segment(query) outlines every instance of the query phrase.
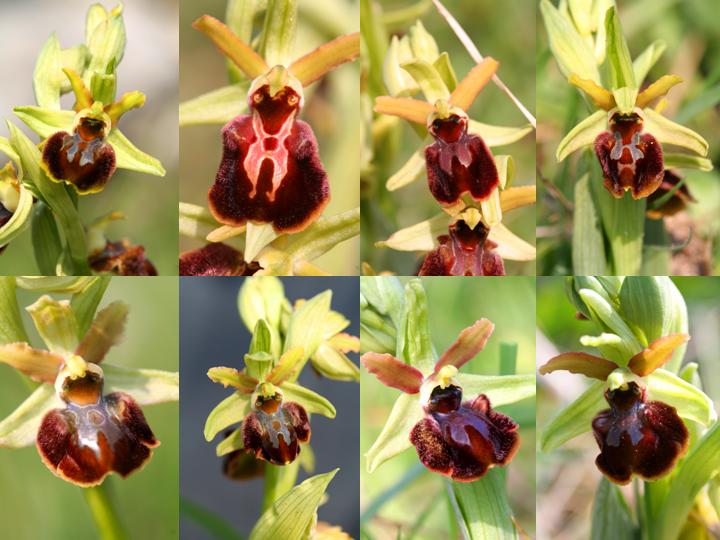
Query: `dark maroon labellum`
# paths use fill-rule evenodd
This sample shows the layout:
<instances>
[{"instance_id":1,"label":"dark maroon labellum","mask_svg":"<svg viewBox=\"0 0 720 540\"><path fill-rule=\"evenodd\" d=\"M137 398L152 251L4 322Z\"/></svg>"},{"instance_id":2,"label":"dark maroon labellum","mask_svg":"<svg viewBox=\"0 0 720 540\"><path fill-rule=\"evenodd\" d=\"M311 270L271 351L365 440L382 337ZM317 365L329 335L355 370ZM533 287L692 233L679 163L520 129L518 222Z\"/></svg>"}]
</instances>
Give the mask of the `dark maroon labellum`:
<instances>
[{"instance_id":1,"label":"dark maroon labellum","mask_svg":"<svg viewBox=\"0 0 720 540\"><path fill-rule=\"evenodd\" d=\"M482 477L491 466L508 464L519 447L518 425L510 418L493 410L487 397L483 393L471 401L462 402L462 391L458 386L451 385L446 388L436 387L432 392L426 408L427 415L415 425L410 434L410 440L415 447L422 463L429 469L448 476L457 481L470 482Z\"/></svg>"},{"instance_id":2,"label":"dark maroon labellum","mask_svg":"<svg viewBox=\"0 0 720 540\"><path fill-rule=\"evenodd\" d=\"M67 181L74 185L78 192L82 194L101 191L114 172L116 167L115 153L111 145L105 141L102 134L105 126L102 121L83 117L72 135L63 131L51 135L45 142L43 150L43 160L50 174L57 180Z\"/></svg>"},{"instance_id":3,"label":"dark maroon labellum","mask_svg":"<svg viewBox=\"0 0 720 540\"><path fill-rule=\"evenodd\" d=\"M292 402L283 403L280 395L269 398L259 398L255 406L255 410L246 416L242 423L243 444L246 452L252 452L258 459L262 459L276 465L285 465L295 460L300 451L300 443L307 443L310 439L311 433L309 421L306 412L302 406Z\"/></svg>"},{"instance_id":4,"label":"dark maroon labellum","mask_svg":"<svg viewBox=\"0 0 720 540\"><path fill-rule=\"evenodd\" d=\"M223 153L215 183L209 191L209 208L220 223L232 226L242 226L248 221L256 223L271 223L276 232L285 233L301 231L317 218L329 201L329 187L327 177L319 158L317 142L310 125L296 119L301 97L289 86L270 97L269 86L265 85L256 90L249 100L253 115L240 115L223 127Z\"/></svg>"},{"instance_id":5,"label":"dark maroon labellum","mask_svg":"<svg viewBox=\"0 0 720 540\"><path fill-rule=\"evenodd\" d=\"M123 276L154 276L158 275L157 271L153 264L145 257L144 246L132 245L126 240L115 242L107 241L105 248L101 251L92 254L89 258L90 267L96 272L101 273L108 273Z\"/></svg>"},{"instance_id":6,"label":"dark maroon labellum","mask_svg":"<svg viewBox=\"0 0 720 540\"><path fill-rule=\"evenodd\" d=\"M36 445L43 461L54 474L77 485L90 486L100 484L106 475L114 471L124 477L143 466L151 457L151 449L159 445L140 408L130 395L118 392L102 396L102 379L88 371L88 376L64 387L64 398L67 404L66 409L53 409L46 414L38 431Z\"/></svg>"},{"instance_id":7,"label":"dark maroon labellum","mask_svg":"<svg viewBox=\"0 0 720 540\"><path fill-rule=\"evenodd\" d=\"M179 261L179 274L185 276L251 276L261 269L260 265L254 261L247 264L244 260L243 253L225 244L219 243L211 243L202 248L181 254Z\"/></svg>"},{"instance_id":8,"label":"dark maroon labellum","mask_svg":"<svg viewBox=\"0 0 720 540\"><path fill-rule=\"evenodd\" d=\"M499 255L493 251L497 244L488 239L488 230L480 221L473 230L462 220L450 226L448 235L438 236L439 246L426 256L418 273L421 276L501 276L505 274L503 261Z\"/></svg>"},{"instance_id":9,"label":"dark maroon labellum","mask_svg":"<svg viewBox=\"0 0 720 540\"><path fill-rule=\"evenodd\" d=\"M634 382L629 382L627 390L606 391L605 396L611 408L600 412L593 420L592 427L600 452L596 459L596 465L607 478L617 484L629 484L633 473L647 480L660 478L671 471L678 458L686 451L688 443L688 431L675 408L658 401L646 401L646 391Z\"/></svg>"},{"instance_id":10,"label":"dark maroon labellum","mask_svg":"<svg viewBox=\"0 0 720 540\"><path fill-rule=\"evenodd\" d=\"M499 176L493 157L485 143L479 136L467 133L467 119L452 114L448 119L435 119L429 128L436 142L426 147L425 152L429 186L432 195L443 205L448 206L457 202L463 194L469 193L475 201L486 200L499 184Z\"/></svg>"},{"instance_id":11,"label":"dark maroon labellum","mask_svg":"<svg viewBox=\"0 0 720 540\"><path fill-rule=\"evenodd\" d=\"M244 449L232 451L225 456L223 462L223 472L228 478L240 481L247 480L264 475L265 461L256 458L253 454L245 452ZM226 430L224 436L226 439L235 432L232 430Z\"/></svg>"},{"instance_id":12,"label":"dark maroon labellum","mask_svg":"<svg viewBox=\"0 0 720 540\"><path fill-rule=\"evenodd\" d=\"M692 195L687 187L687 183L683 183L661 206L654 208L654 203L666 195L680 183L681 178L670 170L665 170L662 182L659 188L648 197L648 207L647 216L653 219L660 219L665 216L669 216L674 215L685 209L688 203L697 201Z\"/></svg>"},{"instance_id":13,"label":"dark maroon labellum","mask_svg":"<svg viewBox=\"0 0 720 540\"><path fill-rule=\"evenodd\" d=\"M663 179L664 166L661 146L652 135L643 132L643 121L637 113L625 114L615 113L609 123L610 131L602 133L595 139L595 150L603 172L605 186L614 197L623 198L626 189L630 189L634 200L649 196L659 187Z\"/></svg>"},{"instance_id":14,"label":"dark maroon labellum","mask_svg":"<svg viewBox=\"0 0 720 540\"><path fill-rule=\"evenodd\" d=\"M8 210L1 202L0 205L0 228L7 224L14 214ZM3 246L0 246L0 255L4 252L7 247L7 245Z\"/></svg>"}]
</instances>

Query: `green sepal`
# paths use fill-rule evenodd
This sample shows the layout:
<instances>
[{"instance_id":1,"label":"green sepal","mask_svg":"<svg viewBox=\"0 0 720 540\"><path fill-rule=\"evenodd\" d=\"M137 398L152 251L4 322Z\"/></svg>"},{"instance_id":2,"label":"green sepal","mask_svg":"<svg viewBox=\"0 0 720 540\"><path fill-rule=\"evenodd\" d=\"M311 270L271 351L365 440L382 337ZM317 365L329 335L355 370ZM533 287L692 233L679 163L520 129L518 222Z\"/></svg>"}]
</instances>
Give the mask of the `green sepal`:
<instances>
[{"instance_id":1,"label":"green sepal","mask_svg":"<svg viewBox=\"0 0 720 540\"><path fill-rule=\"evenodd\" d=\"M584 147L593 145L596 138L599 134L607 130L607 113L603 110L599 110L576 125L563 139L559 144L556 150L556 160L559 162L563 161L569 154Z\"/></svg>"},{"instance_id":2,"label":"green sepal","mask_svg":"<svg viewBox=\"0 0 720 540\"><path fill-rule=\"evenodd\" d=\"M300 346L303 350L303 362L313 355L323 340L324 327L326 318L330 312L330 308L332 297L332 290L326 290L303 303L292 313L284 345L283 353Z\"/></svg>"},{"instance_id":3,"label":"green sepal","mask_svg":"<svg viewBox=\"0 0 720 540\"><path fill-rule=\"evenodd\" d=\"M403 393L396 400L381 432L371 447L365 455L367 462L367 469L370 474L384 462L412 446L409 436L414 425L424 417L425 413L416 394L412 395Z\"/></svg>"},{"instance_id":4,"label":"green sepal","mask_svg":"<svg viewBox=\"0 0 720 540\"><path fill-rule=\"evenodd\" d=\"M288 382L284 382L279 387L285 401L289 401L297 403L304 407L307 413L312 414L320 414L328 418L335 418L336 414L336 410L332 403L319 394L300 385Z\"/></svg>"},{"instance_id":5,"label":"green sepal","mask_svg":"<svg viewBox=\"0 0 720 540\"><path fill-rule=\"evenodd\" d=\"M156 158L140 150L117 128L113 128L108 136L107 141L114 149L116 156L116 165L118 168L131 170L156 176L165 176L166 172L160 161Z\"/></svg>"},{"instance_id":6,"label":"green sepal","mask_svg":"<svg viewBox=\"0 0 720 540\"><path fill-rule=\"evenodd\" d=\"M179 113L179 126L200 125L223 125L239 115L247 112L247 96L249 85L248 80L239 83L230 85L214 90L191 99L180 104Z\"/></svg>"},{"instance_id":7,"label":"green sepal","mask_svg":"<svg viewBox=\"0 0 720 540\"><path fill-rule=\"evenodd\" d=\"M423 150L416 150L400 169L389 178L386 183L386 187L388 191L394 191L411 183L420 178L425 174L426 166Z\"/></svg>"},{"instance_id":8,"label":"green sepal","mask_svg":"<svg viewBox=\"0 0 720 540\"><path fill-rule=\"evenodd\" d=\"M216 455L219 457L244 448L242 428L237 428L227 437L220 442L216 447Z\"/></svg>"},{"instance_id":9,"label":"green sepal","mask_svg":"<svg viewBox=\"0 0 720 540\"><path fill-rule=\"evenodd\" d=\"M244 355L244 360L247 370L247 374L251 377L260 381L263 381L273 368L274 362L274 356L267 352L260 351Z\"/></svg>"},{"instance_id":10,"label":"green sepal","mask_svg":"<svg viewBox=\"0 0 720 540\"><path fill-rule=\"evenodd\" d=\"M300 233L289 236L284 236L276 242L278 249L290 254L292 259L310 261L319 257L340 243L360 234L360 208L354 208L335 215L322 217Z\"/></svg>"},{"instance_id":11,"label":"green sepal","mask_svg":"<svg viewBox=\"0 0 720 540\"><path fill-rule=\"evenodd\" d=\"M423 285L419 279L413 279L405 285L405 305L401 329L398 333L397 350L397 357L402 359L408 364L418 369L425 374L432 372L436 359L429 333L427 299Z\"/></svg>"},{"instance_id":12,"label":"green sepal","mask_svg":"<svg viewBox=\"0 0 720 540\"><path fill-rule=\"evenodd\" d=\"M622 29L616 7L613 6L607 11L605 20L606 38L606 56L609 63L611 78L611 86L613 90L625 87L633 89L637 89L638 85L635 79L632 60L629 51Z\"/></svg>"},{"instance_id":13,"label":"green sepal","mask_svg":"<svg viewBox=\"0 0 720 540\"><path fill-rule=\"evenodd\" d=\"M695 169L705 172L713 171L713 164L711 160L703 157L680 153L665 153L664 151L663 156L664 165L666 169L679 168Z\"/></svg>"},{"instance_id":14,"label":"green sepal","mask_svg":"<svg viewBox=\"0 0 720 540\"><path fill-rule=\"evenodd\" d=\"M238 392L234 392L220 403L211 411L206 420L204 431L205 439L209 442L221 431L231 425L242 421L245 416L250 412L250 396L242 394Z\"/></svg>"},{"instance_id":15,"label":"green sepal","mask_svg":"<svg viewBox=\"0 0 720 540\"><path fill-rule=\"evenodd\" d=\"M649 399L663 402L676 408L678 415L687 420L695 421L707 426L716 421L717 417L712 400L701 390L665 369L658 369L647 377L647 390Z\"/></svg>"},{"instance_id":16,"label":"green sepal","mask_svg":"<svg viewBox=\"0 0 720 540\"><path fill-rule=\"evenodd\" d=\"M495 376L458 373L455 377L462 389L465 400L483 393L488 397L493 407L514 403L535 396L536 392L536 379L534 374L524 374Z\"/></svg>"},{"instance_id":17,"label":"green sepal","mask_svg":"<svg viewBox=\"0 0 720 540\"><path fill-rule=\"evenodd\" d=\"M641 85L647 75L666 49L666 43L662 40L656 40L643 51L633 62L633 71L636 82Z\"/></svg>"},{"instance_id":18,"label":"green sepal","mask_svg":"<svg viewBox=\"0 0 720 540\"><path fill-rule=\"evenodd\" d=\"M88 278L87 282L83 283L81 288L76 289L72 291L71 305L77 321L78 329L78 339L82 338L86 333L94 320L97 309L111 280L111 276L99 276L97 277Z\"/></svg>"},{"instance_id":19,"label":"green sepal","mask_svg":"<svg viewBox=\"0 0 720 540\"><path fill-rule=\"evenodd\" d=\"M57 395L51 384L41 384L27 399L5 418L0 423L0 447L9 448L23 448L34 444L36 439L38 430L45 414L52 409L61 408L65 405Z\"/></svg>"},{"instance_id":20,"label":"green sepal","mask_svg":"<svg viewBox=\"0 0 720 540\"><path fill-rule=\"evenodd\" d=\"M653 135L660 143L678 146L688 149L702 156L707 156L709 146L707 142L701 135L690 129L677 123L673 122L650 108L643 109L644 121L644 131Z\"/></svg>"},{"instance_id":21,"label":"green sepal","mask_svg":"<svg viewBox=\"0 0 720 540\"><path fill-rule=\"evenodd\" d=\"M530 125L526 125L518 127L497 126L483 123L470 119L468 125L468 131L481 137L489 148L508 145L516 142L533 132L534 128Z\"/></svg>"},{"instance_id":22,"label":"green sepal","mask_svg":"<svg viewBox=\"0 0 720 540\"><path fill-rule=\"evenodd\" d=\"M63 66L61 46L54 32L44 44L38 56L33 74L33 88L36 102L41 107L58 110L61 108L60 100L62 83L65 77L61 70Z\"/></svg>"},{"instance_id":23,"label":"green sepal","mask_svg":"<svg viewBox=\"0 0 720 540\"><path fill-rule=\"evenodd\" d=\"M316 370L323 376L334 380L351 381L359 381L360 377L359 367L354 363L341 351L325 342L320 345L311 358L312 367Z\"/></svg>"},{"instance_id":24,"label":"green sepal","mask_svg":"<svg viewBox=\"0 0 720 540\"><path fill-rule=\"evenodd\" d=\"M254 354L260 352L271 354L273 353L272 338L270 327L264 319L259 319L256 324L253 332L251 342L248 350L249 354Z\"/></svg>"},{"instance_id":25,"label":"green sepal","mask_svg":"<svg viewBox=\"0 0 720 540\"><path fill-rule=\"evenodd\" d=\"M311 529L315 522L316 512L328 485L339 469L312 477L291 489L275 501L262 515L255 525L250 535L250 540L275 540L281 538L285 540L304 540L309 537Z\"/></svg>"},{"instance_id":26,"label":"green sepal","mask_svg":"<svg viewBox=\"0 0 720 540\"><path fill-rule=\"evenodd\" d=\"M562 72L567 78L574 73L584 79L589 79L599 84L600 76L597 66L594 52L589 44L577 31L568 17L564 16L549 0L541 0L540 8L549 40L550 48Z\"/></svg>"},{"instance_id":27,"label":"green sepal","mask_svg":"<svg viewBox=\"0 0 720 540\"><path fill-rule=\"evenodd\" d=\"M268 0L265 20L259 43L258 51L270 67L278 65L289 66L292 58L296 34L297 16L297 0Z\"/></svg>"},{"instance_id":28,"label":"green sepal","mask_svg":"<svg viewBox=\"0 0 720 540\"><path fill-rule=\"evenodd\" d=\"M397 277L384 277L364 276L360 278L361 284L360 283L361 296L365 298L371 308L380 314L389 317L392 321L395 329L400 330L404 311L405 295L404 288Z\"/></svg>"},{"instance_id":29,"label":"green sepal","mask_svg":"<svg viewBox=\"0 0 720 540\"><path fill-rule=\"evenodd\" d=\"M618 89L613 88L612 93L618 109L621 114L629 114L633 112L638 94L638 89L631 87L623 87Z\"/></svg>"},{"instance_id":30,"label":"green sepal","mask_svg":"<svg viewBox=\"0 0 720 540\"><path fill-rule=\"evenodd\" d=\"M161 370L132 368L124 367L103 363L102 366L104 371L106 392L118 391L128 393L140 405L149 405L179 401L179 373Z\"/></svg>"},{"instance_id":31,"label":"green sepal","mask_svg":"<svg viewBox=\"0 0 720 540\"><path fill-rule=\"evenodd\" d=\"M385 247L401 251L430 251L435 248L437 235L446 234L449 224L449 217L445 212L441 212L434 217L395 232L386 240L374 243L376 247Z\"/></svg>"},{"instance_id":32,"label":"green sepal","mask_svg":"<svg viewBox=\"0 0 720 540\"><path fill-rule=\"evenodd\" d=\"M205 242L208 235L220 226L207 208L189 203L179 202L179 234Z\"/></svg>"},{"instance_id":33,"label":"green sepal","mask_svg":"<svg viewBox=\"0 0 720 540\"><path fill-rule=\"evenodd\" d=\"M47 295L43 295L33 304L25 309L30 315L41 337L51 352L57 352L64 356L73 354L78 345L78 328L76 318L68 300L57 301Z\"/></svg>"},{"instance_id":34,"label":"green sepal","mask_svg":"<svg viewBox=\"0 0 720 540\"><path fill-rule=\"evenodd\" d=\"M590 431L592 419L603 409L607 407L604 397L604 381L596 381L590 385L588 389L572 403L558 413L545 428L541 435L541 451L548 453L556 449L566 442L586 432Z\"/></svg>"},{"instance_id":35,"label":"green sepal","mask_svg":"<svg viewBox=\"0 0 720 540\"><path fill-rule=\"evenodd\" d=\"M264 320L269 329L271 336L271 353L276 357L280 356L282 344L280 336L280 327L282 310L285 299L284 289L281 280L272 276L262 276L245 279L238 295L238 307L241 318L249 331L254 331L259 320Z\"/></svg>"}]
</instances>

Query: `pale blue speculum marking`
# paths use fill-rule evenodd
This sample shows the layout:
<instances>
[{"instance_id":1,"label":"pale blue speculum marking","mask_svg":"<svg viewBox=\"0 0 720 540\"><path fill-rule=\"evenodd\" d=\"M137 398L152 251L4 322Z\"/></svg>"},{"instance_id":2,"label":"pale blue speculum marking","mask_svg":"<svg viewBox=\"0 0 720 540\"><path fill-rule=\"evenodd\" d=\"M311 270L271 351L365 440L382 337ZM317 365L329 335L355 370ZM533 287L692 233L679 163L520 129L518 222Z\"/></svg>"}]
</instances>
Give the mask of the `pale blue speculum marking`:
<instances>
[{"instance_id":1,"label":"pale blue speculum marking","mask_svg":"<svg viewBox=\"0 0 720 540\"><path fill-rule=\"evenodd\" d=\"M122 437L122 433L120 427L114 419L114 415L108 408L104 400L100 399L97 403L88 405L80 405L70 402L67 405L66 411L73 420L79 447L90 447L97 457L100 458L100 450L98 442L98 432L103 433L110 448L114 447L114 443Z\"/></svg>"},{"instance_id":2,"label":"pale blue speculum marking","mask_svg":"<svg viewBox=\"0 0 720 540\"><path fill-rule=\"evenodd\" d=\"M288 446L291 444L292 438L287 425L292 425L292 419L289 413L283 407L279 407L274 413L267 413L261 410L256 411L258 420L266 434L268 435L274 448L280 448L279 436L282 436Z\"/></svg>"},{"instance_id":3,"label":"pale blue speculum marking","mask_svg":"<svg viewBox=\"0 0 720 540\"><path fill-rule=\"evenodd\" d=\"M618 131L614 132L615 144L610 154L611 159L618 161L622 156L623 151L626 147L630 152L633 162L643 158L645 154L637 147L640 143L640 133L638 132L634 133L630 143L626 145L622 143L622 136Z\"/></svg>"},{"instance_id":4,"label":"pale blue speculum marking","mask_svg":"<svg viewBox=\"0 0 720 540\"><path fill-rule=\"evenodd\" d=\"M68 162L72 162L80 149L78 144L83 141L86 145L85 147L81 152L79 166L82 166L93 163L95 158L96 152L99 150L103 143L102 139L99 137L90 141L84 141L79 134L75 133L74 134L65 136L61 150L66 151L66 154Z\"/></svg>"}]
</instances>

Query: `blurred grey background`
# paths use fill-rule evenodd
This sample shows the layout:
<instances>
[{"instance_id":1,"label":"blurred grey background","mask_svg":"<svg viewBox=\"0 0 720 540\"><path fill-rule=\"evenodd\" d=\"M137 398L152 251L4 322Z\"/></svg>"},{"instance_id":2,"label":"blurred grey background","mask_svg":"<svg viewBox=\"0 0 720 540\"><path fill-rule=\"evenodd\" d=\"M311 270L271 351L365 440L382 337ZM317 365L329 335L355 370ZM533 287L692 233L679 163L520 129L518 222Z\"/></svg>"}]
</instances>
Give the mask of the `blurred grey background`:
<instances>
[{"instance_id":1,"label":"blurred grey background","mask_svg":"<svg viewBox=\"0 0 720 540\"><path fill-rule=\"evenodd\" d=\"M119 169L103 192L80 198L80 212L85 224L113 210L121 210L128 219L111 224L107 233L114 240L126 237L134 244L142 244L161 275L177 275L178 227L178 0L124 0L124 18L127 35L127 44L124 57L118 69L118 96L125 92L139 90L147 95L146 105L138 110L131 111L120 120L119 128L138 148L160 159L167 172L164 178ZM63 49L84 42L85 16L88 8L96 2L88 0L64 0L60 3L37 0L1 0L0 5L0 33L3 45L0 49L0 65L4 71L0 99L0 136L9 136L5 120L10 120L22 128L35 142L39 140L12 112L13 107L21 105L35 105L32 83L32 77L37 55L50 35L55 32ZM30 233L28 229L23 235L14 241L0 259L0 275L37 274L30 241ZM75 100L71 94L63 97L63 108L70 109ZM119 1L100 1L107 10L115 7ZM0 167L8 160L0 153Z\"/></svg>"},{"instance_id":2,"label":"blurred grey background","mask_svg":"<svg viewBox=\"0 0 720 540\"><path fill-rule=\"evenodd\" d=\"M249 346L251 335L240 319L237 307L237 295L244 278L221 277L217 278L181 277L180 289L181 401L181 461L180 472L181 496L218 514L240 534L247 535L261 514L263 483L262 478L241 482L230 480L222 474L222 459L215 456L215 446L222 440L220 434L210 444L204 440L203 430L207 414L232 391L210 381L206 374L209 368L216 366L243 368L243 357ZM323 473L339 467L339 471L329 486L327 503L320 507L319 519L341 527L355 538L359 538L359 384L351 382L343 382L320 378L310 369L305 369L298 382L328 398L337 409L337 417L332 420L314 414L311 420L312 446L316 459L316 473ZM343 314L352 323L345 331L359 336L359 287L357 278L296 277L282 279L288 299L293 303L300 298L309 298L329 288L333 290L332 309ZM181 538L197 540L213 538L209 533L181 515ZM301 470L298 481L309 476Z\"/></svg>"}]
</instances>

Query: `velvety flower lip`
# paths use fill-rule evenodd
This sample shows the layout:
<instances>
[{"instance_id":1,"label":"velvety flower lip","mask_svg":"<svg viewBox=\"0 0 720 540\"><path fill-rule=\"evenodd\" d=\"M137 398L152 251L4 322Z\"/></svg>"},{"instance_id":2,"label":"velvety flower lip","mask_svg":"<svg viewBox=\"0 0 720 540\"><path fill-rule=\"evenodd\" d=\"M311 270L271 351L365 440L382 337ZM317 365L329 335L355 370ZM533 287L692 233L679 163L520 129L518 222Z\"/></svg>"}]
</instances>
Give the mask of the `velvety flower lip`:
<instances>
[{"instance_id":1,"label":"velvety flower lip","mask_svg":"<svg viewBox=\"0 0 720 540\"><path fill-rule=\"evenodd\" d=\"M446 118L443 113L432 115L428 123L428 130L435 139L434 143L426 147L425 154L429 187L432 194L439 203L445 206L453 206L464 194L468 194L476 201L486 200L499 185L499 176L493 157L484 141L478 135L470 134L467 129L468 119L464 112L451 108Z\"/></svg>"},{"instance_id":2,"label":"velvety flower lip","mask_svg":"<svg viewBox=\"0 0 720 540\"><path fill-rule=\"evenodd\" d=\"M279 66L262 78L272 81L280 77L280 83L256 84L258 89L248 95L252 115L240 115L225 125L222 131L223 152L215 183L209 191L209 207L215 218L224 225L241 226L248 221L255 223L271 223L277 233L299 232L304 229L322 213L330 198L328 179L319 157L317 142L311 127L306 123L295 118L302 104L302 88L285 69ZM276 84L280 87L272 92Z\"/></svg>"},{"instance_id":3,"label":"velvety flower lip","mask_svg":"<svg viewBox=\"0 0 720 540\"><path fill-rule=\"evenodd\" d=\"M697 202L691 193L685 181L678 187L677 186L684 180L674 172L667 169L664 172L663 179L658 189L648 197L648 207L647 216L652 219L660 219L665 216L669 216L674 215L685 209L688 203Z\"/></svg>"},{"instance_id":4,"label":"velvety flower lip","mask_svg":"<svg viewBox=\"0 0 720 540\"><path fill-rule=\"evenodd\" d=\"M139 406L128 394L117 392L102 396L103 380L102 371L98 366L88 365L88 371L81 377L73 379L69 376L62 382L59 394L66 404L65 409L53 409L44 416L37 434L36 445L44 464L56 475L65 480L84 487L100 484L109 473L114 471L124 477L141 468L151 458L152 450L160 444L149 427Z\"/></svg>"},{"instance_id":5,"label":"velvety flower lip","mask_svg":"<svg viewBox=\"0 0 720 540\"><path fill-rule=\"evenodd\" d=\"M688 431L675 408L659 401L647 401L646 391L634 382L629 382L626 389L606 390L605 397L611 408L601 411L592 422L593 432L601 453L596 457L596 465L607 478L616 484L628 484L634 474L648 480L660 478L672 470L678 458L684 454L688 446Z\"/></svg>"},{"instance_id":6,"label":"velvety flower lip","mask_svg":"<svg viewBox=\"0 0 720 540\"><path fill-rule=\"evenodd\" d=\"M481 394L473 400L462 402L462 390L457 386L451 385L445 388L438 386L433 389L426 407L426 417L418 422L411 431L410 440L415 447L422 463L429 469L451 477L454 481L469 482L479 479L494 465L504 465L510 461L519 447L518 425L508 417L493 410L487 396Z\"/></svg>"},{"instance_id":7,"label":"velvety flower lip","mask_svg":"<svg viewBox=\"0 0 720 540\"><path fill-rule=\"evenodd\" d=\"M309 420L305 409L297 403L289 402L284 402L280 394L268 398L258 397L253 410L243 419L242 430L243 444L246 451L254 453L256 457L276 465L285 465L295 460L300 451L300 444L309 442L311 434Z\"/></svg>"},{"instance_id":8,"label":"velvety flower lip","mask_svg":"<svg viewBox=\"0 0 720 540\"><path fill-rule=\"evenodd\" d=\"M145 257L145 251L143 246L137 245L133 245L126 239L117 242L107 241L105 247L101 250L91 254L89 258L89 262L91 267L95 272L106 273L123 276L158 276L157 270L150 260Z\"/></svg>"},{"instance_id":9,"label":"velvety flower lip","mask_svg":"<svg viewBox=\"0 0 720 540\"><path fill-rule=\"evenodd\" d=\"M663 181L664 166L662 148L654 136L643 132L643 120L639 110L628 114L612 113L609 122L609 131L599 134L595 141L595 152L602 168L605 186L614 197L622 198L626 190L630 190L634 199L640 199L648 196L657 190Z\"/></svg>"},{"instance_id":10,"label":"velvety flower lip","mask_svg":"<svg viewBox=\"0 0 720 540\"><path fill-rule=\"evenodd\" d=\"M180 254L179 263L179 274L183 276L250 276L262 269L256 261L245 263L243 253L228 245L219 242L208 244L204 247Z\"/></svg>"},{"instance_id":11,"label":"velvety flower lip","mask_svg":"<svg viewBox=\"0 0 720 540\"><path fill-rule=\"evenodd\" d=\"M73 185L80 194L94 193L103 189L116 169L116 160L115 153L111 145L105 141L105 134L110 130L103 121L87 117L81 118L77 126L72 134L64 131L59 131L52 135L45 141L43 149L43 161L52 178L56 181L64 181Z\"/></svg>"},{"instance_id":12,"label":"velvety flower lip","mask_svg":"<svg viewBox=\"0 0 720 540\"><path fill-rule=\"evenodd\" d=\"M488 238L489 231L482 222L478 222L472 230L465 221L460 220L449 226L448 235L442 235L438 237L439 246L427 254L418 272L419 276L501 276L505 274L502 258L492 250L498 246Z\"/></svg>"}]
</instances>

